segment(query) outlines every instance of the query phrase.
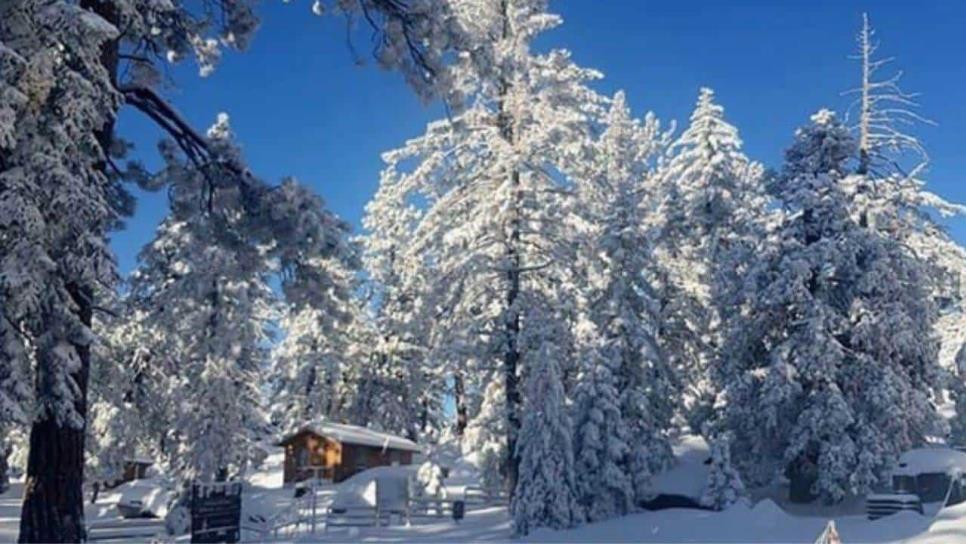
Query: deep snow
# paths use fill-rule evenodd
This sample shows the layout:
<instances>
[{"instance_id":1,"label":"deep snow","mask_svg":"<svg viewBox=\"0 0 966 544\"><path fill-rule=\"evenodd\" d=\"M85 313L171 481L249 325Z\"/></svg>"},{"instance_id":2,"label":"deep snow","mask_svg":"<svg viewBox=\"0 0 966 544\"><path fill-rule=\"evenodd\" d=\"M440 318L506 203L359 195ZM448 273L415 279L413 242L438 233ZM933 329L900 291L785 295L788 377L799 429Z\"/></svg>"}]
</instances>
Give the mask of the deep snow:
<instances>
[{"instance_id":1,"label":"deep snow","mask_svg":"<svg viewBox=\"0 0 966 544\"><path fill-rule=\"evenodd\" d=\"M829 518L823 515L791 515L768 498L750 507L741 503L724 512L677 509L639 513L566 531L540 530L520 540L533 543L557 542L766 543L782 542L811 544L824 528ZM503 542L511 540L510 522L504 507L471 510L460 524L446 518L404 526L324 529L320 523L314 536L304 525L297 534L286 534L282 540L301 542L325 541L342 542ZM833 516L844 544L865 543L947 544L966 543L966 503L942 511L934 518L906 512L871 522L861 515ZM294 508L293 490L281 486L281 454L273 454L267 459L263 469L250 477L245 490L244 509L244 524L251 527L260 525L250 520L259 516L270 519ZM15 542L23 484L15 483L9 492L0 496L0 543ZM120 498L120 492L109 491L103 494L96 505L87 505L88 521L114 519L117 515L113 506ZM323 512L340 486L331 486L321 491L317 507ZM270 535L248 531L244 535L248 541L265 541Z\"/></svg>"}]
</instances>

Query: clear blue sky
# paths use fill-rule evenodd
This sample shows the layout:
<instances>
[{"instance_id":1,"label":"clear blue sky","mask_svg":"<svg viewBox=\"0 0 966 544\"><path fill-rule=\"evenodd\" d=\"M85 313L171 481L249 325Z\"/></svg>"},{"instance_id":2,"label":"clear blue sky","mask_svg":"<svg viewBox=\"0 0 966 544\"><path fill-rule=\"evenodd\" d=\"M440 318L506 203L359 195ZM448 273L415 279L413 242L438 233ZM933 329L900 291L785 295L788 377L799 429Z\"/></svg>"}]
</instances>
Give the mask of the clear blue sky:
<instances>
[{"instance_id":1,"label":"clear blue sky","mask_svg":"<svg viewBox=\"0 0 966 544\"><path fill-rule=\"evenodd\" d=\"M729 120L739 128L748 156L776 167L796 128L821 106L843 111L851 100L840 93L855 84L859 73L850 59L862 11L868 11L882 43L881 54L897 57L896 66L904 69L904 89L921 93L922 113L939 123L917 129L932 158L928 187L947 198L966 203L966 2L956 0L910 1L732 1L568 0L551 2L551 9L564 16L564 25L544 36L539 46L567 47L580 64L601 70L606 76L597 88L606 94L624 88L636 116L652 109L662 120L686 121L701 85L714 88ZM426 122L441 116L440 106L421 104L398 75L380 70L371 62L359 67L347 45L345 20L332 16L314 17L309 2L269 0L261 4L262 27L248 53L228 53L214 75L201 79L191 64L171 69L174 86L165 93L186 117L199 128L207 127L219 111L227 112L254 172L272 182L290 174L314 188L336 212L358 227L364 206L377 187L382 153L421 133ZM142 196L136 216L112 239L123 272L131 271L140 247L150 240L168 205L163 194ZM147 165L158 164L154 146L160 134L134 112L124 112L120 124L122 134L134 141ZM368 62L368 33L358 33L353 41L361 57ZM949 223L956 238L966 242L966 218Z\"/></svg>"}]
</instances>

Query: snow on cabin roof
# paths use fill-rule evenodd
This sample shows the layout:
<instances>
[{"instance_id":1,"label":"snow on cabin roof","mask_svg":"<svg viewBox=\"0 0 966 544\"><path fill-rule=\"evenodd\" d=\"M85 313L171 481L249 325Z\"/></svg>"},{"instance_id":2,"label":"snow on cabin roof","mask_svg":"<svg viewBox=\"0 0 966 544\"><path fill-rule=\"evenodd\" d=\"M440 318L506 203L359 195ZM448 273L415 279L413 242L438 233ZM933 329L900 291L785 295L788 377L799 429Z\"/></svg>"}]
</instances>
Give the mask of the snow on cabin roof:
<instances>
[{"instance_id":1,"label":"snow on cabin roof","mask_svg":"<svg viewBox=\"0 0 966 544\"><path fill-rule=\"evenodd\" d=\"M283 437L282 442L284 442L300 433L307 431L332 439L344 444L350 444L409 451L421 453L422 449L419 445L410 440L394 435L359 426L319 420L303 425L295 432Z\"/></svg>"},{"instance_id":2,"label":"snow on cabin roof","mask_svg":"<svg viewBox=\"0 0 966 544\"><path fill-rule=\"evenodd\" d=\"M897 466L893 473L895 475L901 475L912 476L920 474L935 473L953 474L958 473L966 475L966 453L948 447L929 447L910 450L901 455Z\"/></svg>"}]
</instances>

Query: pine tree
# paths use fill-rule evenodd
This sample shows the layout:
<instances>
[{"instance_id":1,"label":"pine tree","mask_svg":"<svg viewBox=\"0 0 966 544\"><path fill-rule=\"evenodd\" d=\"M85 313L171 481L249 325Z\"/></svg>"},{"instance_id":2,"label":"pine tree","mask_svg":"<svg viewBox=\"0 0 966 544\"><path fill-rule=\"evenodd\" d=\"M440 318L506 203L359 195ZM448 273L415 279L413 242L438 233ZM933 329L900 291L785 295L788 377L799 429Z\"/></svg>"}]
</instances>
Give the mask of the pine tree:
<instances>
[{"instance_id":1,"label":"pine tree","mask_svg":"<svg viewBox=\"0 0 966 544\"><path fill-rule=\"evenodd\" d=\"M937 316L926 290L930 269L895 241L860 225L850 206L849 189L863 180L848 176L849 162L855 155L855 141L832 113L824 109L796 134L795 143L786 153L786 165L775 186L784 211L744 282L741 306L730 323L721 362L713 374L722 393L723 427L736 433L732 448L744 481L759 485L770 481L783 470L795 485L811 485L825 500L838 501L848 494L866 491L882 478L901 452L920 443L942 427L931 401L942 380L936 360L937 346L930 332Z\"/></svg>"},{"instance_id":2,"label":"pine tree","mask_svg":"<svg viewBox=\"0 0 966 544\"><path fill-rule=\"evenodd\" d=\"M524 535L537 528L566 529L582 520L574 480L574 462L572 444L573 429L566 410L564 392L556 360L560 350L544 342L540 349L541 360L530 365L526 382L526 408L519 441L520 475L510 508L515 534Z\"/></svg>"},{"instance_id":3,"label":"pine tree","mask_svg":"<svg viewBox=\"0 0 966 544\"><path fill-rule=\"evenodd\" d=\"M530 52L530 43L538 34L559 24L559 18L544 12L545 2L538 0L507 0L495 3L455 1L450 5L461 29L464 49L473 53L462 56L449 75L471 105L447 120L430 123L425 134L388 154L380 190L367 212L366 225L372 237L369 248L384 262L394 260L404 267L403 277L427 277L425 289L408 294L420 308L433 309L427 360L446 369L446 374L485 377L460 366L467 360L486 368L499 367L504 394L508 489L516 490L522 400L521 379L528 361L538 356L523 342L528 324L521 318L525 308L540 308L550 312L535 322L569 318L566 314L554 315L566 303L553 303L571 279L574 250L564 230L569 199L568 183L550 172L569 172L584 146L586 128L599 100L584 84L598 74L575 66L566 51L554 50L542 55ZM484 383L463 384L478 395ZM558 361L566 374L570 361ZM405 245L396 244L402 232Z\"/></svg>"},{"instance_id":4,"label":"pine tree","mask_svg":"<svg viewBox=\"0 0 966 544\"><path fill-rule=\"evenodd\" d=\"M274 318L276 298L267 283L273 271L281 271L281 290L291 304L326 309L345 287L331 269L318 266L321 259L343 260L345 224L324 210L319 199L290 180L271 191L252 177L244 185L216 180L220 174L231 181L237 172L245 171L231 137L226 116L221 116L209 132L207 145L219 155L222 169L196 170L175 153L169 153L165 172L172 189L172 214L160 225L156 239L141 254L141 266L132 280L132 297L144 336L142 340L157 374L148 384L162 389L152 394L170 399L159 416L168 434L163 438L165 458L177 478L220 479L240 472L261 454L257 445L265 433L260 377L268 365L269 322Z\"/></svg>"},{"instance_id":5,"label":"pine tree","mask_svg":"<svg viewBox=\"0 0 966 544\"><path fill-rule=\"evenodd\" d=\"M657 337L661 327L657 296L651 279L661 271L653 252L653 218L648 215L654 198L648 178L654 175L657 159L667 148L671 132L662 130L659 122L649 113L642 124L631 118L623 93L617 93L604 120L606 128L594 148L593 158L588 161L586 179L579 184L576 213L585 223L577 226L582 233L580 265L584 275L579 288L586 303L586 312L600 341L592 341L592 347L583 358L599 359L599 364L608 366L613 375L613 386L618 395L618 421L608 423L617 426L629 452L621 460L619 470L627 474L636 498L647 495L651 474L664 468L671 457L666 435L679 398L676 376L658 345ZM583 376L595 379L596 371L585 366Z\"/></svg>"},{"instance_id":6,"label":"pine tree","mask_svg":"<svg viewBox=\"0 0 966 544\"><path fill-rule=\"evenodd\" d=\"M605 351L595 344L600 342L593 324L585 321L578 332L578 342L584 346L580 353L583 369L578 378L574 393L575 467L575 483L578 500L588 521L598 521L625 514L629 511L634 502L633 480L624 461L630 456L628 422L622 413L617 379L611 367L615 362L601 355Z\"/></svg>"},{"instance_id":7,"label":"pine tree","mask_svg":"<svg viewBox=\"0 0 966 544\"><path fill-rule=\"evenodd\" d=\"M302 425L305 421L319 417L325 417L338 421L347 419L350 399L348 378L351 372L348 368L353 362L353 320L359 319L351 293L355 281L350 267L354 265L354 253L343 240L339 243L345 250L337 253L338 258L314 259L308 265L314 278L321 280L304 285L302 289L311 289L311 299L289 303L280 324L283 336L272 349L272 367L269 373L272 381L272 418L287 425Z\"/></svg>"},{"instance_id":8,"label":"pine tree","mask_svg":"<svg viewBox=\"0 0 966 544\"><path fill-rule=\"evenodd\" d=\"M746 491L738 471L731 465L730 437L725 434L715 437L711 442L711 464L706 485L700 501L701 505L716 510L724 510L745 496Z\"/></svg>"},{"instance_id":9,"label":"pine tree","mask_svg":"<svg viewBox=\"0 0 966 544\"><path fill-rule=\"evenodd\" d=\"M725 121L723 108L715 103L712 89L702 88L689 126L671 146L672 156L656 178L658 204L656 221L661 234L655 250L663 268L656 274L661 308L660 344L672 359L671 364L687 379L690 403L714 393L706 390L706 373L720 346L720 323L733 304L733 288L751 256L752 248L760 236L760 215L765 207L761 183L762 169L743 155L737 129Z\"/></svg>"},{"instance_id":10,"label":"pine tree","mask_svg":"<svg viewBox=\"0 0 966 544\"><path fill-rule=\"evenodd\" d=\"M480 402L480 407L469 421L461 443L463 456L474 459L479 470L483 487L489 491L496 492L502 490L505 481L506 437L506 418L502 411L505 406L501 382L496 379L485 380L487 384Z\"/></svg>"}]
</instances>

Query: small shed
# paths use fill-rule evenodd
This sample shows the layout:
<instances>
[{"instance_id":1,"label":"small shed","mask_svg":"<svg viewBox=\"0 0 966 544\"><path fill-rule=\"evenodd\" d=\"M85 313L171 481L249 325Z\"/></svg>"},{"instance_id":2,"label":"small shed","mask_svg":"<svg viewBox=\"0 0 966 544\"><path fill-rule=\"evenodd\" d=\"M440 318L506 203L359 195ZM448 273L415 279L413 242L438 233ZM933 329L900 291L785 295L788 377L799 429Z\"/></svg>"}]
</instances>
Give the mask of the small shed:
<instances>
[{"instance_id":1,"label":"small shed","mask_svg":"<svg viewBox=\"0 0 966 544\"><path fill-rule=\"evenodd\" d=\"M938 502L946 500L947 492L949 496L948 504L955 504L964 501L963 477L966 477L966 453L951 448L938 446L913 449L901 455L897 466L892 475L893 490L897 492L911 493L919 496L922 503Z\"/></svg>"},{"instance_id":2,"label":"small shed","mask_svg":"<svg viewBox=\"0 0 966 544\"><path fill-rule=\"evenodd\" d=\"M421 448L413 441L397 436L358 426L326 421L316 421L301 426L297 431L284 437L279 443L285 450L283 476L284 483L289 484L309 479L315 475L333 482L340 482L361 471L373 467L412 464L413 454L422 452Z\"/></svg>"},{"instance_id":3,"label":"small shed","mask_svg":"<svg viewBox=\"0 0 966 544\"><path fill-rule=\"evenodd\" d=\"M147 458L135 457L124 461L120 474L114 479L105 481L100 483L104 488L110 489L126 483L147 478L148 471L154 464L152 460Z\"/></svg>"}]
</instances>

